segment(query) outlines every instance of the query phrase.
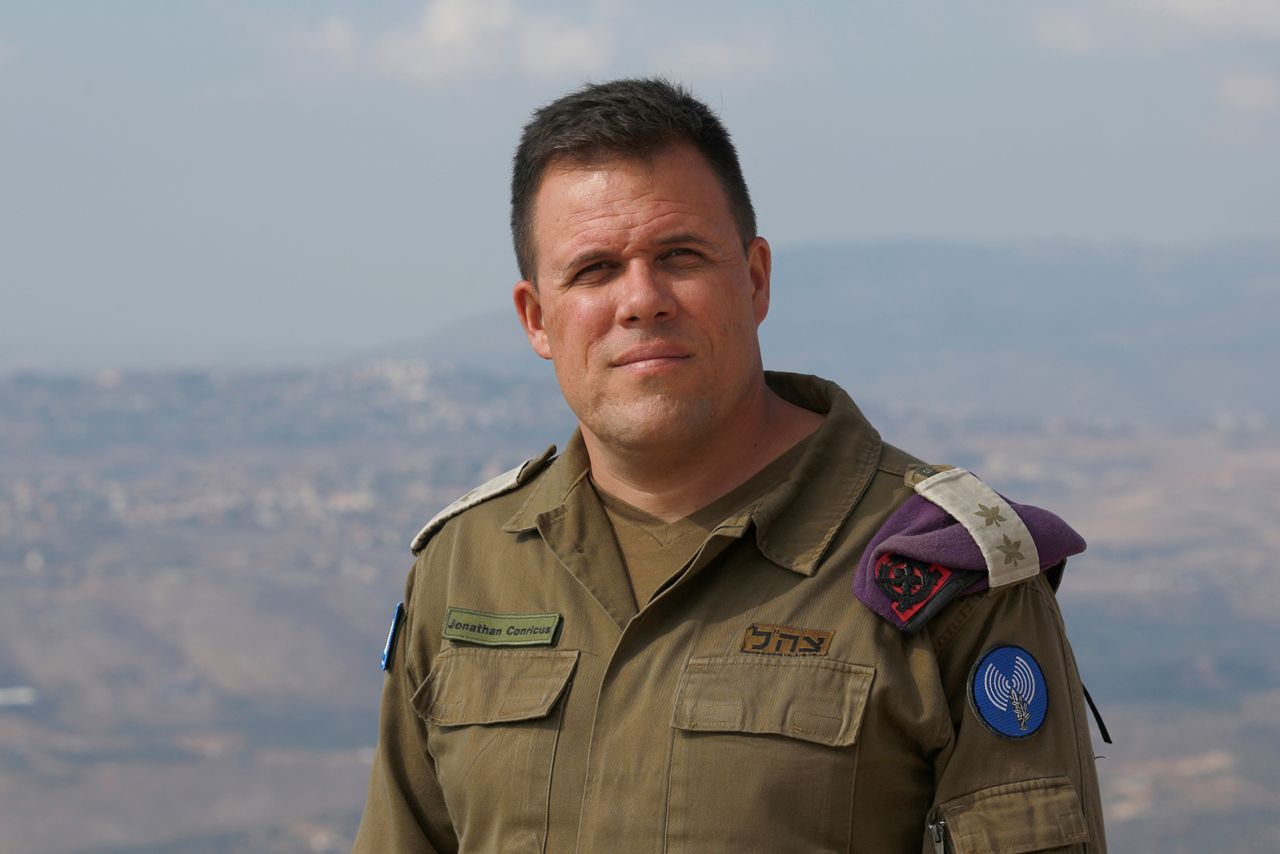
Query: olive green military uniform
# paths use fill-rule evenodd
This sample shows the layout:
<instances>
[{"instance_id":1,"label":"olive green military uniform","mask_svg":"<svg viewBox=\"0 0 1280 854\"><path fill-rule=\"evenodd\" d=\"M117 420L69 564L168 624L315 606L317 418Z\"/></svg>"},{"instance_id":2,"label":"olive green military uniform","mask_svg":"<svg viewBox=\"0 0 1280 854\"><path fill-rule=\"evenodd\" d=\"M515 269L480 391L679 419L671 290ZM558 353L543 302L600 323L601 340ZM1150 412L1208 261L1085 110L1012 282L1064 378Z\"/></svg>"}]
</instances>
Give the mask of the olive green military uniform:
<instances>
[{"instance_id":1,"label":"olive green military uniform","mask_svg":"<svg viewBox=\"0 0 1280 854\"><path fill-rule=\"evenodd\" d=\"M431 534L408 580L405 621L396 638L383 698L380 738L356 852L698 852L935 852L931 823L944 818L951 852L1105 851L1093 757L1077 673L1054 596L1043 576L954 601L915 635L903 633L856 601L851 590L857 559L884 520L914 492L903 480L913 459L884 443L840 388L815 378L770 374L769 385L783 397L827 416L790 477L713 529L697 554L638 611L603 508L590 486L586 452L578 436L555 462L532 461L493 498L482 494ZM1050 695L1044 724L1030 737L1010 740L987 729L968 704L969 674L985 650L1012 643L1035 654ZM464 608L499 637L477 643L445 638L465 615ZM502 632L533 624L532 635Z\"/></svg>"}]
</instances>

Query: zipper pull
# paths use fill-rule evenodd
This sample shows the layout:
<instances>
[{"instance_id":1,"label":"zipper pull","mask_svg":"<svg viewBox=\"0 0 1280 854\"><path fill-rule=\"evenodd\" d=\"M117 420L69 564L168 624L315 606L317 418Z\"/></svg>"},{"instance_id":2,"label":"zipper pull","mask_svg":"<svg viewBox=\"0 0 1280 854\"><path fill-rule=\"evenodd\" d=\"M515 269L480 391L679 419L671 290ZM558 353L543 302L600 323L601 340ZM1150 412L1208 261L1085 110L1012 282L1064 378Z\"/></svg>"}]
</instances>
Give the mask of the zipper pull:
<instances>
[{"instance_id":1,"label":"zipper pull","mask_svg":"<svg viewBox=\"0 0 1280 854\"><path fill-rule=\"evenodd\" d=\"M946 854L946 820L940 816L928 822L927 828L932 838L936 854Z\"/></svg>"}]
</instances>

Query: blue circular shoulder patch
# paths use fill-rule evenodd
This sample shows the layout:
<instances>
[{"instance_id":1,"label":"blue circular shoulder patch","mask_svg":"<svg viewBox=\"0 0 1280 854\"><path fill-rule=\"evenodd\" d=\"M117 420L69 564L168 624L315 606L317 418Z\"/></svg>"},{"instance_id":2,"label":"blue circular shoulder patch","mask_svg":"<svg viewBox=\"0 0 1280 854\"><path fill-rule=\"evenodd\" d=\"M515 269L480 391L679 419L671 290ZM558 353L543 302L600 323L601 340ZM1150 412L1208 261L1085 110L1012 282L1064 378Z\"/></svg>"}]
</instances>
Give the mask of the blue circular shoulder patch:
<instances>
[{"instance_id":1,"label":"blue circular shoulder patch","mask_svg":"<svg viewBox=\"0 0 1280 854\"><path fill-rule=\"evenodd\" d=\"M1033 655L1021 647L1002 645L990 649L978 660L971 674L969 685L969 698L976 715L992 732L1003 737L1016 739L1030 736L1040 728L1046 716L1048 700L1047 687L1041 668Z\"/></svg>"}]
</instances>

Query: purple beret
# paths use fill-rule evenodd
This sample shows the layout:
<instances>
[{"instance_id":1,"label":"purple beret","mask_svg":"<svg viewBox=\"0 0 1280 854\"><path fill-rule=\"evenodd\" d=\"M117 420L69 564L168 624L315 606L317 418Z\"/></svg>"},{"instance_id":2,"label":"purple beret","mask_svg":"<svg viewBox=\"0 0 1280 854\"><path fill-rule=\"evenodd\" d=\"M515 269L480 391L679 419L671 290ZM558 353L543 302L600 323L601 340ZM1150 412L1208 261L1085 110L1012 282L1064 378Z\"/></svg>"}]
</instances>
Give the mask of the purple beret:
<instances>
[{"instance_id":1,"label":"purple beret","mask_svg":"<svg viewBox=\"0 0 1280 854\"><path fill-rule=\"evenodd\" d=\"M994 547L1008 564L1034 550L1040 573L1085 550L1084 539L1055 514L1038 507L1000 500L1001 506L976 503L978 520L968 520L968 526L938 504L917 493L902 504L871 539L860 560L854 580L854 595L870 609L901 629L913 634L934 614L955 597L979 592L991 587L994 568L991 554L985 555L973 532L994 525L993 534L1003 537ZM1033 547L1027 548L1021 537L1029 533ZM1012 521L1003 513L1007 509L1017 515ZM998 533L1007 524L1012 533ZM965 471L951 470L971 478Z\"/></svg>"}]
</instances>

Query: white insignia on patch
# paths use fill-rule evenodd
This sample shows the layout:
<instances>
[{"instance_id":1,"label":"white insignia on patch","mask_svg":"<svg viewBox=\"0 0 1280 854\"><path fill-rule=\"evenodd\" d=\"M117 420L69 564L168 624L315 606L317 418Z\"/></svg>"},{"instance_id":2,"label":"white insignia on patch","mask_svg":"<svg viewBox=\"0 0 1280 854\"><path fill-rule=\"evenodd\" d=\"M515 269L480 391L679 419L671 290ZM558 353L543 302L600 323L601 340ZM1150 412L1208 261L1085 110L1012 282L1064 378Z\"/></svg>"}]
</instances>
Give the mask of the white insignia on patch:
<instances>
[{"instance_id":1,"label":"white insignia on patch","mask_svg":"<svg viewBox=\"0 0 1280 854\"><path fill-rule=\"evenodd\" d=\"M1027 527L1009 504L993 490L965 469L954 468L938 473L914 485L918 494L940 507L963 525L977 544L987 564L990 588L996 588L1033 577L1041 571L1038 551Z\"/></svg>"},{"instance_id":2,"label":"white insignia on patch","mask_svg":"<svg viewBox=\"0 0 1280 854\"><path fill-rule=\"evenodd\" d=\"M551 445L542 453L472 489L431 518L411 542L411 552L416 556L424 549L430 538L452 518L492 498L512 491L524 482L527 476L541 469L556 453L556 445Z\"/></svg>"}]
</instances>

